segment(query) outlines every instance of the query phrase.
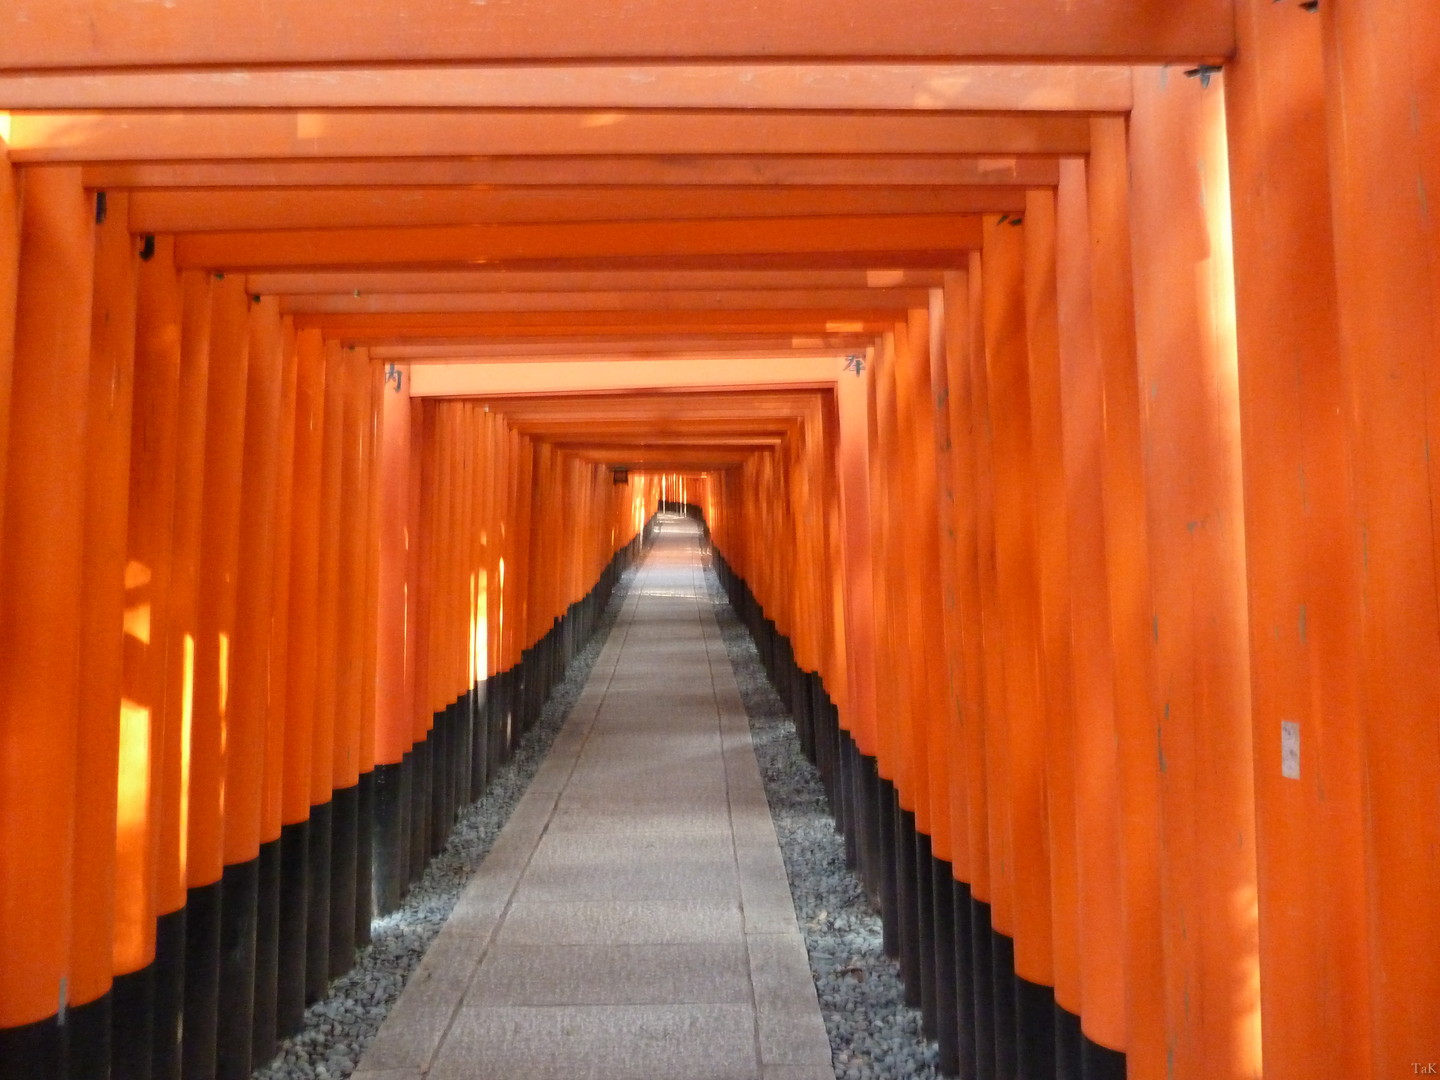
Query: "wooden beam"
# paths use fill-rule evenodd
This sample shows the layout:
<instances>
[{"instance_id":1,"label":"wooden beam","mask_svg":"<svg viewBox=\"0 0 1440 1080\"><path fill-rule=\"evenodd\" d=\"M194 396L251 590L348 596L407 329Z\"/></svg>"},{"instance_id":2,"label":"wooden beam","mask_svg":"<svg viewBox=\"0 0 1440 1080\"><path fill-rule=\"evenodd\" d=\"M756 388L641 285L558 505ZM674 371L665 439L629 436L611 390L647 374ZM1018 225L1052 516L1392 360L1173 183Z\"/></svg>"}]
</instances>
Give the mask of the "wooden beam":
<instances>
[{"instance_id":1,"label":"wooden beam","mask_svg":"<svg viewBox=\"0 0 1440 1080\"><path fill-rule=\"evenodd\" d=\"M673 334L661 337L594 336L578 344L572 339L548 340L535 338L522 341L487 339L429 341L370 347L372 359L383 362L491 362L498 363L546 361L584 362L617 360L712 359L769 358L779 356L798 358L832 358L862 351L864 338L858 335L770 335L726 336Z\"/></svg>"},{"instance_id":2,"label":"wooden beam","mask_svg":"<svg viewBox=\"0 0 1440 1080\"><path fill-rule=\"evenodd\" d=\"M647 387L608 392L588 392L505 395L487 395L485 400L514 424L527 425L527 429L544 430L543 426L579 422L610 421L641 422L654 428L678 417L703 430L756 430L756 425L782 431L794 431L796 419L811 411L817 400L830 392L824 370L813 387L767 385L762 382L749 382L738 388L719 386L687 387L681 382L673 387Z\"/></svg>"},{"instance_id":3,"label":"wooden beam","mask_svg":"<svg viewBox=\"0 0 1440 1080\"><path fill-rule=\"evenodd\" d=\"M389 158L490 155L763 154L779 148L798 154L955 153L1010 155L1077 155L1088 151L1088 120L1082 116L1043 114L863 113L553 110L107 111L11 113L9 152L13 163L172 160L318 159L363 157L380 151Z\"/></svg>"},{"instance_id":4,"label":"wooden beam","mask_svg":"<svg viewBox=\"0 0 1440 1080\"><path fill-rule=\"evenodd\" d=\"M84 183L92 188L398 187L496 185L683 186L706 185L788 186L839 185L983 185L1054 186L1059 175L1055 161L1047 158L945 153L817 155L786 153L764 154L669 154L661 157L629 155L584 156L564 155L455 157L396 160L379 157L373 146L357 159L319 161L255 160L239 162L142 161L93 163L84 169Z\"/></svg>"},{"instance_id":5,"label":"wooden beam","mask_svg":"<svg viewBox=\"0 0 1440 1080\"><path fill-rule=\"evenodd\" d=\"M129 221L132 233L173 233L236 230L446 225L758 217L1013 212L1024 210L1025 190L1012 185L924 187L844 187L827 185L805 188L702 186L679 188L658 186L473 188L445 187L404 188L230 189L194 189L135 192L130 200Z\"/></svg>"},{"instance_id":6,"label":"wooden beam","mask_svg":"<svg viewBox=\"0 0 1440 1080\"><path fill-rule=\"evenodd\" d=\"M725 365L703 360L640 361L510 364L412 364L411 369L411 396L428 397L569 394L687 388L733 389L737 388L831 386L843 372L843 361L836 358L786 360L778 364L775 359L738 360ZM656 407L673 412L681 394L668 392ZM730 400L738 411L752 411L739 394Z\"/></svg>"},{"instance_id":7,"label":"wooden beam","mask_svg":"<svg viewBox=\"0 0 1440 1080\"><path fill-rule=\"evenodd\" d=\"M752 349L670 349L649 351L639 348L624 352L609 350L592 350L583 354L576 351L572 342L571 352L541 354L517 353L513 355L479 354L478 348L452 357L428 354L425 347L403 346L426 363L456 362L461 363L483 362L500 363L535 362L539 360L560 363L612 362L618 360L635 360L651 362L663 360L698 360L714 363L729 363L739 360L765 360L776 363L798 359L834 359L842 355L834 350L789 349L782 346L768 350ZM371 348L372 359L386 363L392 362L388 355L391 350ZM588 342L580 347L589 348Z\"/></svg>"},{"instance_id":8,"label":"wooden beam","mask_svg":"<svg viewBox=\"0 0 1440 1080\"><path fill-rule=\"evenodd\" d=\"M13 110L284 108L621 108L1024 111L1127 112L1131 104L1130 69L1117 66L1046 64L872 64L682 63L612 65L469 65L335 68L177 69L0 74L0 106Z\"/></svg>"},{"instance_id":9,"label":"wooden beam","mask_svg":"<svg viewBox=\"0 0 1440 1080\"><path fill-rule=\"evenodd\" d=\"M163 4L138 4L131 0L11 0L0 28L0 69L21 70L225 65L400 64L488 59L514 61L701 58L938 59L1056 58L1165 61L1220 58L1233 50L1234 22L1231 0L939 0L754 0L743 4L717 5L696 0L629 0L605 5L586 0L519 0L481 5L464 0L277 0L262 9L240 0L169 0Z\"/></svg>"},{"instance_id":10,"label":"wooden beam","mask_svg":"<svg viewBox=\"0 0 1440 1080\"><path fill-rule=\"evenodd\" d=\"M288 296L281 302L282 314L344 314L518 312L600 312L634 310L638 304L653 312L788 309L850 310L857 309L892 309L898 311L927 306L927 290L832 289L786 290L664 291L642 292L626 291L601 292L382 294L356 296L343 294L307 294Z\"/></svg>"},{"instance_id":11,"label":"wooden beam","mask_svg":"<svg viewBox=\"0 0 1440 1080\"><path fill-rule=\"evenodd\" d=\"M909 217L864 217L545 225L516 225L328 231L302 230L187 234L175 239L177 266L232 270L291 267L472 265L523 260L702 256L763 256L780 260L791 256L843 254L874 255L881 264L911 265L883 257L893 251L957 252L979 248L981 218L971 215L925 215Z\"/></svg>"},{"instance_id":12,"label":"wooden beam","mask_svg":"<svg viewBox=\"0 0 1440 1080\"><path fill-rule=\"evenodd\" d=\"M354 343L372 339L482 337L493 334L521 338L531 335L584 338L593 334L660 334L701 331L712 335L771 333L878 333L895 326L895 312L881 309L818 313L812 310L664 311L639 310L606 312L478 312L450 314L324 315L296 315L296 329L319 328L326 336Z\"/></svg>"},{"instance_id":13,"label":"wooden beam","mask_svg":"<svg viewBox=\"0 0 1440 1080\"><path fill-rule=\"evenodd\" d=\"M865 269L779 271L576 271L551 273L484 269L439 271L391 271L385 270L261 272L247 276L247 293L284 295L311 294L459 293L651 291L668 290L848 289L932 288L943 284L942 273L877 267Z\"/></svg>"}]
</instances>

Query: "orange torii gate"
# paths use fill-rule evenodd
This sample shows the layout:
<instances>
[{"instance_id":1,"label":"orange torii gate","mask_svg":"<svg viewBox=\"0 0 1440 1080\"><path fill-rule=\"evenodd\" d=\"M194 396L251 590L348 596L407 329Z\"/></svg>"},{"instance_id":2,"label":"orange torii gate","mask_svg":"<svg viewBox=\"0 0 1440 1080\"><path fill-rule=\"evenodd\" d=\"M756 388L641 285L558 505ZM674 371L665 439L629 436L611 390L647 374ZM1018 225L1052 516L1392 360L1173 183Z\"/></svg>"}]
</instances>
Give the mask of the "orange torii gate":
<instances>
[{"instance_id":1,"label":"orange torii gate","mask_svg":"<svg viewBox=\"0 0 1440 1080\"><path fill-rule=\"evenodd\" d=\"M727 10L629 0L622 11L536 4L290 5L264 19L240 3L18 0L0 30L0 1077L244 1077L353 954L373 904L389 908L540 706L661 498L685 487L796 715L947 1070L963 1076L1385 1076L1440 1060L1436 697L1434 377L1436 20L1422 0L938 3L760 3Z\"/></svg>"}]
</instances>

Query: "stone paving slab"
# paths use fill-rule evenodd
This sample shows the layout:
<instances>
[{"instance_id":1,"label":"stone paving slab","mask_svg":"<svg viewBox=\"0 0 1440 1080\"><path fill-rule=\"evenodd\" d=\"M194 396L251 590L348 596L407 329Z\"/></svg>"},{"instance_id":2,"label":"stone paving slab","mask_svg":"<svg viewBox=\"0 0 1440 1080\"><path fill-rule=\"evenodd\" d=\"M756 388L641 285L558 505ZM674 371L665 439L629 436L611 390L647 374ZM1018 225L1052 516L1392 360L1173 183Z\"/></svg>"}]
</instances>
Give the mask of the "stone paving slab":
<instances>
[{"instance_id":1,"label":"stone paving slab","mask_svg":"<svg viewBox=\"0 0 1440 1080\"><path fill-rule=\"evenodd\" d=\"M595 1006L579 1005L562 1008L490 1007L462 1009L428 1075L435 1080L645 1080L758 1080L759 1070L754 1051L754 1011L750 1005L661 1005Z\"/></svg>"},{"instance_id":2,"label":"stone paving slab","mask_svg":"<svg viewBox=\"0 0 1440 1080\"><path fill-rule=\"evenodd\" d=\"M359 1065L358 1080L833 1080L828 1045L744 712L705 585L695 524L674 516L665 519L579 700L540 771Z\"/></svg>"},{"instance_id":3,"label":"stone paving slab","mask_svg":"<svg viewBox=\"0 0 1440 1080\"><path fill-rule=\"evenodd\" d=\"M498 947L490 950L465 1000L465 1005L661 1004L748 1004L751 999L750 962L746 947L732 941L667 945Z\"/></svg>"}]
</instances>

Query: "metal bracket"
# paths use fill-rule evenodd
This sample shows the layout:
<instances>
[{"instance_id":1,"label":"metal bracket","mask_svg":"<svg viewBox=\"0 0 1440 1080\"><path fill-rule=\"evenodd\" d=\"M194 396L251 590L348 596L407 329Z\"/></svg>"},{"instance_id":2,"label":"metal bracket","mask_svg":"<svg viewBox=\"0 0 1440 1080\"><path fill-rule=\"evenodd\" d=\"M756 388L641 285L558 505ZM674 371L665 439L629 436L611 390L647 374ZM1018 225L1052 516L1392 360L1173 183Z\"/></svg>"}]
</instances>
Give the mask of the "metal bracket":
<instances>
[{"instance_id":1,"label":"metal bracket","mask_svg":"<svg viewBox=\"0 0 1440 1080\"><path fill-rule=\"evenodd\" d=\"M1222 66L1203 64L1194 68L1185 70L1184 75L1189 78L1198 78L1202 88L1208 88L1214 75L1222 71Z\"/></svg>"}]
</instances>

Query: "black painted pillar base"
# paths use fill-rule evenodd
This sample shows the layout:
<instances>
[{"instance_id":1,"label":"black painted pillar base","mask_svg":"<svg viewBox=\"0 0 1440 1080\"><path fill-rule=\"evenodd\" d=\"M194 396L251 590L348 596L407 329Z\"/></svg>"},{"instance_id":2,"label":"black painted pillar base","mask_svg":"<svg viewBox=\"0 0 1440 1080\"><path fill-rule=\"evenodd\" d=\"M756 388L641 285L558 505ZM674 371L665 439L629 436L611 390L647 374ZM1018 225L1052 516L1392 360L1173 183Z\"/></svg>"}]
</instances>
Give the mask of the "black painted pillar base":
<instances>
[{"instance_id":1,"label":"black painted pillar base","mask_svg":"<svg viewBox=\"0 0 1440 1080\"><path fill-rule=\"evenodd\" d=\"M403 763L377 765L374 771L374 808L372 838L372 905L376 915L385 915L397 909L402 901L408 877L408 846L404 832L403 798L404 794L403 774L407 765Z\"/></svg>"},{"instance_id":2,"label":"black painted pillar base","mask_svg":"<svg viewBox=\"0 0 1440 1080\"><path fill-rule=\"evenodd\" d=\"M373 770L359 776L357 812L358 819L356 836L357 854L355 915L354 922L354 941L357 948L370 944L374 910L373 897L373 843L375 800L375 774Z\"/></svg>"},{"instance_id":3,"label":"black painted pillar base","mask_svg":"<svg viewBox=\"0 0 1440 1080\"><path fill-rule=\"evenodd\" d=\"M108 991L98 999L68 1009L65 1022L66 1032L66 1056L65 1065L67 1076L72 1080L109 1080L111 1064L112 1000Z\"/></svg>"},{"instance_id":4,"label":"black painted pillar base","mask_svg":"<svg viewBox=\"0 0 1440 1080\"><path fill-rule=\"evenodd\" d=\"M929 1039L936 1039L938 1030L937 943L934 931L935 927L934 892L935 886L932 842L930 837L917 831L915 839L917 932L919 956L919 988L921 1000L922 1032Z\"/></svg>"},{"instance_id":5,"label":"black painted pillar base","mask_svg":"<svg viewBox=\"0 0 1440 1080\"><path fill-rule=\"evenodd\" d=\"M1018 1076L1017 990L1014 963L1014 940L994 930L992 923L991 938L992 975L994 991L994 1016L997 1077Z\"/></svg>"},{"instance_id":6,"label":"black painted pillar base","mask_svg":"<svg viewBox=\"0 0 1440 1080\"><path fill-rule=\"evenodd\" d=\"M65 1055L65 1034L58 1016L52 1016L42 1021L17 1027L0 1028L0 1080L66 1080Z\"/></svg>"},{"instance_id":7,"label":"black painted pillar base","mask_svg":"<svg viewBox=\"0 0 1440 1080\"><path fill-rule=\"evenodd\" d=\"M153 1080L180 1080L183 1069L183 1054L182 1050L186 963L185 956L188 914L184 907L177 911L162 916L157 920L156 957L154 965L154 1020L151 1064Z\"/></svg>"},{"instance_id":8,"label":"black painted pillar base","mask_svg":"<svg viewBox=\"0 0 1440 1080\"><path fill-rule=\"evenodd\" d=\"M469 749L469 801L476 803L490 786L490 706L485 699L485 689L488 683L477 683L469 693L469 707L475 719L475 728Z\"/></svg>"},{"instance_id":9,"label":"black painted pillar base","mask_svg":"<svg viewBox=\"0 0 1440 1080\"><path fill-rule=\"evenodd\" d=\"M186 916L185 983L182 1052L182 1074L186 1080L212 1080L216 1076L221 934L222 882L217 881L209 885L191 888L187 893Z\"/></svg>"},{"instance_id":10,"label":"black painted pillar base","mask_svg":"<svg viewBox=\"0 0 1440 1080\"><path fill-rule=\"evenodd\" d=\"M427 739L429 751L429 804L426 808L426 822L424 852L420 872L428 859L440 850L442 846L450 783L450 727L448 710L443 710L433 715L431 730Z\"/></svg>"},{"instance_id":11,"label":"black painted pillar base","mask_svg":"<svg viewBox=\"0 0 1440 1080\"><path fill-rule=\"evenodd\" d=\"M330 910L328 978L333 979L345 973L354 965L356 948L355 933L358 844L357 840L359 793L356 786L334 791L332 797L330 872Z\"/></svg>"},{"instance_id":12,"label":"black painted pillar base","mask_svg":"<svg viewBox=\"0 0 1440 1080\"><path fill-rule=\"evenodd\" d=\"M1055 1080L1082 1080L1081 1023L1079 1016L1069 1011L1056 1002L1054 1008Z\"/></svg>"},{"instance_id":13,"label":"black painted pillar base","mask_svg":"<svg viewBox=\"0 0 1440 1080\"><path fill-rule=\"evenodd\" d=\"M1104 1047L1082 1036L1082 1074L1085 1080L1125 1080L1127 1072L1126 1058L1123 1052Z\"/></svg>"},{"instance_id":14,"label":"black painted pillar base","mask_svg":"<svg viewBox=\"0 0 1440 1080\"><path fill-rule=\"evenodd\" d=\"M914 813L897 805L896 830L894 839L898 893L900 964L905 1004L919 1009L922 1005L921 984L921 937L919 923L918 871L916 865L916 835Z\"/></svg>"},{"instance_id":15,"label":"black painted pillar base","mask_svg":"<svg viewBox=\"0 0 1440 1080\"><path fill-rule=\"evenodd\" d=\"M436 733L432 730L412 748L409 824L410 824L408 881L413 882L419 879L423 872L428 856L428 832L430 793L432 778L432 755L431 741Z\"/></svg>"},{"instance_id":16,"label":"black painted pillar base","mask_svg":"<svg viewBox=\"0 0 1440 1080\"><path fill-rule=\"evenodd\" d=\"M996 1021L997 1008L994 945L995 938L990 905L971 896L971 954L973 965L972 983L974 998L973 1018L975 1037L975 1053L978 1080L996 1080L1000 1075L1013 1076L1013 1045L1010 1052L1012 1067L1010 1074L998 1074L997 1069L1000 1059L1000 1050L997 1044Z\"/></svg>"},{"instance_id":17,"label":"black painted pillar base","mask_svg":"<svg viewBox=\"0 0 1440 1080\"><path fill-rule=\"evenodd\" d=\"M1014 983L1016 992L1017 1072L1018 1076L1037 1076L1049 1078L1056 1076L1055 1014L1056 1010L1053 988L1032 982L1017 975Z\"/></svg>"},{"instance_id":18,"label":"black painted pillar base","mask_svg":"<svg viewBox=\"0 0 1440 1080\"><path fill-rule=\"evenodd\" d=\"M943 1075L955 1076L958 1071L959 1052L955 923L955 886L952 863L937 859L933 863L933 886L932 901L934 924L934 944L936 999L936 1039L939 1050L939 1069Z\"/></svg>"},{"instance_id":19,"label":"black painted pillar base","mask_svg":"<svg viewBox=\"0 0 1440 1080\"><path fill-rule=\"evenodd\" d=\"M276 1004L276 1026L279 1037L283 1038L301 1030L306 1001L309 882L309 851L310 823L309 819L283 826L280 842L280 879L278 925L278 958Z\"/></svg>"},{"instance_id":20,"label":"black painted pillar base","mask_svg":"<svg viewBox=\"0 0 1440 1080\"><path fill-rule=\"evenodd\" d=\"M306 910L306 971L305 1000L307 1005L325 997L329 981L331 849L333 822L333 804L329 802L311 808L307 852L308 886Z\"/></svg>"},{"instance_id":21,"label":"black painted pillar base","mask_svg":"<svg viewBox=\"0 0 1440 1080\"><path fill-rule=\"evenodd\" d=\"M895 849L897 802L893 785L882 778L878 786L877 797L878 838L877 848L880 870L880 909L882 924L882 947L887 956L898 958L901 952L901 936L899 887Z\"/></svg>"},{"instance_id":22,"label":"black painted pillar base","mask_svg":"<svg viewBox=\"0 0 1440 1080\"><path fill-rule=\"evenodd\" d=\"M111 1069L112 1080L151 1080L155 1021L155 995L156 965L153 961L139 970L116 977L112 990Z\"/></svg>"},{"instance_id":23,"label":"black painted pillar base","mask_svg":"<svg viewBox=\"0 0 1440 1080\"><path fill-rule=\"evenodd\" d=\"M958 1065L956 1075L962 1080L990 1080L994 1069L981 1072L979 1066L979 1048L977 1035L976 968L974 957L973 925L974 903L970 887L967 883L956 881L953 885L953 917L954 921L957 1051ZM993 1047L987 1045L986 1051L993 1066Z\"/></svg>"},{"instance_id":24,"label":"black painted pillar base","mask_svg":"<svg viewBox=\"0 0 1440 1080\"><path fill-rule=\"evenodd\" d=\"M877 760L872 756L864 756L859 773L859 796L862 806L860 838L858 858L862 883L872 910L878 910L882 907L881 882L883 874L880 780Z\"/></svg>"},{"instance_id":25,"label":"black painted pillar base","mask_svg":"<svg viewBox=\"0 0 1440 1080\"><path fill-rule=\"evenodd\" d=\"M863 829L862 811L863 803L860 786L858 750L849 733L841 731L840 736L840 764L842 800L846 808L847 826L843 836L845 865L853 872L859 873L859 862L860 836Z\"/></svg>"},{"instance_id":26,"label":"black painted pillar base","mask_svg":"<svg viewBox=\"0 0 1440 1080\"><path fill-rule=\"evenodd\" d=\"M224 868L221 895L221 969L217 1034L217 1075L220 1080L245 1080L252 1071L252 1052L254 1028L254 1002L256 967L256 937L259 871L257 859Z\"/></svg>"},{"instance_id":27,"label":"black painted pillar base","mask_svg":"<svg viewBox=\"0 0 1440 1080\"><path fill-rule=\"evenodd\" d=\"M277 838L260 846L259 866L254 1007L252 1034L252 1060L256 1068L269 1061L278 1048L278 998L280 919L280 891L283 866L281 840Z\"/></svg>"},{"instance_id":28,"label":"black painted pillar base","mask_svg":"<svg viewBox=\"0 0 1440 1080\"><path fill-rule=\"evenodd\" d=\"M475 720L473 708L474 700L473 695L467 691L455 704L454 711L456 720L454 766L455 780L450 817L447 823L447 835L463 809L472 799Z\"/></svg>"}]
</instances>

